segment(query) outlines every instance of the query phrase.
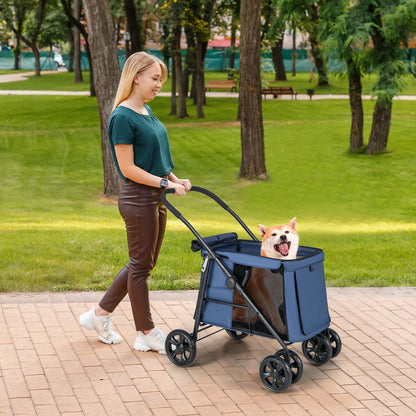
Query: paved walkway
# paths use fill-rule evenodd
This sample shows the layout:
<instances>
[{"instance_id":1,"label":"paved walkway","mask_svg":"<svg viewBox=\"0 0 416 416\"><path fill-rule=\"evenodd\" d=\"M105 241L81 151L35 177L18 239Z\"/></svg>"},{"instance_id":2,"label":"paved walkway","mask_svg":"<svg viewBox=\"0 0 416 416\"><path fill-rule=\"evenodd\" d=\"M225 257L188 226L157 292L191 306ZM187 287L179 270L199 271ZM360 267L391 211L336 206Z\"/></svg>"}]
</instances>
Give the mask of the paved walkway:
<instances>
[{"instance_id":1,"label":"paved walkway","mask_svg":"<svg viewBox=\"0 0 416 416\"><path fill-rule=\"evenodd\" d=\"M77 95L89 95L90 91L57 91L35 90L4 90L0 89L0 95ZM0 75L0 83L25 80L29 76L34 75L34 72L20 73ZM312 100L345 99L349 99L349 95L329 94L319 94L313 96ZM220 98L229 97L238 97L238 92L208 92L205 94L209 97L216 97ZM401 95L393 98L394 100L411 101L416 100L416 95ZM308 94L297 94L297 100L311 100ZM278 100L291 100L292 96L281 96ZM158 96L170 96L171 92L160 92ZM371 95L363 95L362 99L366 100L371 99ZM53 73L58 74L58 71L42 71L42 73ZM265 99L274 99L271 95Z\"/></svg>"},{"instance_id":2,"label":"paved walkway","mask_svg":"<svg viewBox=\"0 0 416 416\"><path fill-rule=\"evenodd\" d=\"M304 375L300 381L281 393L273 393L264 388L259 378L258 369L261 360L279 347L276 341L255 336L239 341L232 340L224 331L198 342L196 360L191 367L182 368L171 364L166 356L151 352L136 352L132 347L135 335L129 301L123 301L114 317L115 328L124 338L121 344L109 346L98 341L94 333L80 327L76 319L101 297L102 293L78 293L0 294L0 415L11 415L80 415L161 415L252 415L295 416L310 415L359 416L416 415L416 288L328 288L328 298L333 327L342 338L343 348L340 355L321 367L310 365L303 356L300 343L291 346L304 360ZM178 328L192 331L196 291L180 292L151 292L153 313L156 321L166 332Z\"/></svg>"}]
</instances>

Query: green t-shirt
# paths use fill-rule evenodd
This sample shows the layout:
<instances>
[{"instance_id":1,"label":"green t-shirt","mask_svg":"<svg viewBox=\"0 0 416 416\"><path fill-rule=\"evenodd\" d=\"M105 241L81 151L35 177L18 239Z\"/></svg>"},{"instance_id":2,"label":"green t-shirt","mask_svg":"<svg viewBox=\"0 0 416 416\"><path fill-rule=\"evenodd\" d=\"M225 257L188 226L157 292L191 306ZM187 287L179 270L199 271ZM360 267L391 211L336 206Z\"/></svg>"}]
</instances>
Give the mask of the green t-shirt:
<instances>
[{"instance_id":1,"label":"green t-shirt","mask_svg":"<svg viewBox=\"0 0 416 416\"><path fill-rule=\"evenodd\" d=\"M167 175L172 172L174 166L171 153L167 132L164 126L153 114L149 106L145 105L150 115L143 115L123 106L118 106L111 114L108 128L108 132L112 154L118 171L122 179L127 180L127 178L122 175L116 158L114 146L118 144L133 144L134 160L135 165L154 175L159 176Z\"/></svg>"}]
</instances>

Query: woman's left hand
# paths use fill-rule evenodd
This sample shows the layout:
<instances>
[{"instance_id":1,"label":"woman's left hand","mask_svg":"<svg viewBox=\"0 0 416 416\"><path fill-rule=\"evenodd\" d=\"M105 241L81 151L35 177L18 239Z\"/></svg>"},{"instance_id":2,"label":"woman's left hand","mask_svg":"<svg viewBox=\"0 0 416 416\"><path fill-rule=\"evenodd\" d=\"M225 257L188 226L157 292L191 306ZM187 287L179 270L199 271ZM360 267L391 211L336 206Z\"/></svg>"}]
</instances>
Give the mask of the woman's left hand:
<instances>
[{"instance_id":1,"label":"woman's left hand","mask_svg":"<svg viewBox=\"0 0 416 416\"><path fill-rule=\"evenodd\" d=\"M177 179L176 183L180 184L184 186L186 191L190 191L192 187L191 183L189 179Z\"/></svg>"}]
</instances>

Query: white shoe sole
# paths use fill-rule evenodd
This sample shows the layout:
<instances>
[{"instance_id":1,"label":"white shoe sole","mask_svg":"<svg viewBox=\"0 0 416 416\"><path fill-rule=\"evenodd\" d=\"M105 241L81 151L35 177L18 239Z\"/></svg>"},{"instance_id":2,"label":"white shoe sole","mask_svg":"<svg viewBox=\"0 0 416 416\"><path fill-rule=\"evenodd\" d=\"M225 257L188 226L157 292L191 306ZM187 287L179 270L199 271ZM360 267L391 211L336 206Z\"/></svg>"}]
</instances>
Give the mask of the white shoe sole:
<instances>
[{"instance_id":1,"label":"white shoe sole","mask_svg":"<svg viewBox=\"0 0 416 416\"><path fill-rule=\"evenodd\" d=\"M146 352L150 350L150 347L146 346L145 346L141 344L134 343L133 348L137 351Z\"/></svg>"},{"instance_id":2,"label":"white shoe sole","mask_svg":"<svg viewBox=\"0 0 416 416\"><path fill-rule=\"evenodd\" d=\"M121 338L120 341L116 342L115 342L111 340L106 339L100 336L98 336L99 340L104 343L107 344L117 344L121 342Z\"/></svg>"}]
</instances>

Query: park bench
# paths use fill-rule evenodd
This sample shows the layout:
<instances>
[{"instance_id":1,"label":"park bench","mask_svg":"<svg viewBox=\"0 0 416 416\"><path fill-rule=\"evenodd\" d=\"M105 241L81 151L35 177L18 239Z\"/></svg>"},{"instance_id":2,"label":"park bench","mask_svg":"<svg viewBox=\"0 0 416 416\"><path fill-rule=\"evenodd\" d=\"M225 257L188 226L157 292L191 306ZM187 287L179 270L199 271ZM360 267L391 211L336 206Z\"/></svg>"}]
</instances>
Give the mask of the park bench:
<instances>
[{"instance_id":1,"label":"park bench","mask_svg":"<svg viewBox=\"0 0 416 416\"><path fill-rule=\"evenodd\" d=\"M223 89L232 91L236 91L237 89L237 83L233 80L210 80L205 86L205 91L211 91L211 89Z\"/></svg>"},{"instance_id":2,"label":"park bench","mask_svg":"<svg viewBox=\"0 0 416 416\"><path fill-rule=\"evenodd\" d=\"M278 96L285 95L291 95L291 98L295 97L296 100L297 98L297 92L290 86L271 86L267 87L263 87L262 89L262 93L264 96L265 100L267 95L273 95L274 98L278 98Z\"/></svg>"}]
</instances>

